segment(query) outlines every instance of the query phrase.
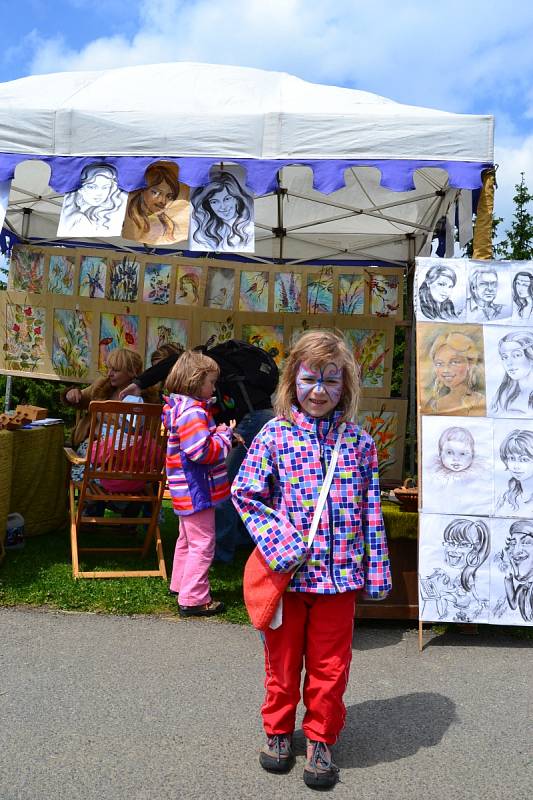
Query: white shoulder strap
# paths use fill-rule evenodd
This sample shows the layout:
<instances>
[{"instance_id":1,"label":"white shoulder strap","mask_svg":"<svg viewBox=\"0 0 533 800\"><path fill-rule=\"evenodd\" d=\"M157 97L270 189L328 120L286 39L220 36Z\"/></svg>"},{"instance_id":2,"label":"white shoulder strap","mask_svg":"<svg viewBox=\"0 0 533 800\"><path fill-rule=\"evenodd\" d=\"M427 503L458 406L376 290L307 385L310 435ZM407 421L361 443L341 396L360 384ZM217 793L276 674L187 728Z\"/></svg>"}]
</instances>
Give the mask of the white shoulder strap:
<instances>
[{"instance_id":1,"label":"white shoulder strap","mask_svg":"<svg viewBox=\"0 0 533 800\"><path fill-rule=\"evenodd\" d=\"M320 519L329 490L337 461L340 449L342 437L346 427L344 422L339 425L336 442L324 481L320 493L314 513L311 526L308 537L308 548L311 547L317 531Z\"/></svg>"}]
</instances>

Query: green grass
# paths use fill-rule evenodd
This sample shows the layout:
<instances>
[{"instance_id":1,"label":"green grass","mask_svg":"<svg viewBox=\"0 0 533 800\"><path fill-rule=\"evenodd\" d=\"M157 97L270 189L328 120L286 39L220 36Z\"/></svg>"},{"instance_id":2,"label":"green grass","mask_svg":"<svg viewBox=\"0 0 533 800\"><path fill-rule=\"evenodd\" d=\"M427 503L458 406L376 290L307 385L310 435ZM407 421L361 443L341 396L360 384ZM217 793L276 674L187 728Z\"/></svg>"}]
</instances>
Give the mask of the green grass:
<instances>
[{"instance_id":1,"label":"green grass","mask_svg":"<svg viewBox=\"0 0 533 800\"><path fill-rule=\"evenodd\" d=\"M119 614L160 614L177 615L176 598L168 594L168 584L160 578L111 579L73 579L71 570L70 541L68 527L60 531L27 539L24 548L18 551L8 551L4 562L0 568L0 606L16 606L20 605L41 606L70 611L84 611ZM221 618L234 623L249 623L242 596L242 573L249 550L239 550L233 565L214 564L210 572L210 580L213 596L226 604L226 611ZM168 502L164 504L165 521L161 528L167 571L170 576L177 531L176 520ZM83 567L90 569L102 567L116 569L139 566L139 562L124 556L104 556L85 556ZM152 548L146 559L147 568L155 567L155 552Z\"/></svg>"}]
</instances>

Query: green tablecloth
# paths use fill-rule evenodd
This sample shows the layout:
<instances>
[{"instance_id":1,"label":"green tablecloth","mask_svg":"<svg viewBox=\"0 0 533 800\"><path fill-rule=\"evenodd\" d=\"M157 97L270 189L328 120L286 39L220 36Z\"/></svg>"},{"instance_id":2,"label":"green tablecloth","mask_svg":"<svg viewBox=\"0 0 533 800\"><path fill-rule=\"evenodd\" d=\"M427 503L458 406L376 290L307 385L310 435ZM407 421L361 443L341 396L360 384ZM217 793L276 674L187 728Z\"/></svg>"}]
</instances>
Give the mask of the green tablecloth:
<instances>
[{"instance_id":1,"label":"green tablecloth","mask_svg":"<svg viewBox=\"0 0 533 800\"><path fill-rule=\"evenodd\" d=\"M382 508L386 531L388 539L399 539L401 538L418 539L418 513L406 512L400 511L399 505L385 501L382 501Z\"/></svg>"},{"instance_id":2,"label":"green tablecloth","mask_svg":"<svg viewBox=\"0 0 533 800\"><path fill-rule=\"evenodd\" d=\"M32 536L48 533L62 526L67 520L66 461L63 450L64 440L64 425L59 424L11 431L0 431L0 537L4 539L6 526L2 514L17 512L23 516L25 521L25 536Z\"/></svg>"}]
</instances>

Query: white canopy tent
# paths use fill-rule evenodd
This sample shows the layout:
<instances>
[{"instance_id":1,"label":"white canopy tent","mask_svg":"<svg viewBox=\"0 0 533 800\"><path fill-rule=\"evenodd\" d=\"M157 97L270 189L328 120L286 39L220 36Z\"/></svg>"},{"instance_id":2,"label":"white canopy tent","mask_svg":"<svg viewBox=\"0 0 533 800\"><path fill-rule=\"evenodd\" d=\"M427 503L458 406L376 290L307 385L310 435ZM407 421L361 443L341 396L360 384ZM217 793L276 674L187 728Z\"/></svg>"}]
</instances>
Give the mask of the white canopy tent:
<instances>
[{"instance_id":1,"label":"white canopy tent","mask_svg":"<svg viewBox=\"0 0 533 800\"><path fill-rule=\"evenodd\" d=\"M256 244L252 259L293 263L321 259L331 262L349 260L398 264L412 263L415 256L428 253L437 221L445 216L448 222L448 254L453 246L452 230L458 203L461 241L471 238L471 191L481 186L481 173L493 165L493 119L489 116L461 115L404 105L362 91L311 84L290 75L245 68L187 63L171 63L110 70L33 76L0 85L0 182L13 178L5 227L23 240L55 243L63 193L77 188L83 167L90 161L108 161L116 166L121 187L128 191L142 186L145 168L158 159L175 160L180 166L180 180L194 187L206 181L211 165L242 163L255 196ZM104 239L99 243L128 248L134 245L121 239ZM185 242L166 249L184 251Z\"/></svg>"}]
</instances>

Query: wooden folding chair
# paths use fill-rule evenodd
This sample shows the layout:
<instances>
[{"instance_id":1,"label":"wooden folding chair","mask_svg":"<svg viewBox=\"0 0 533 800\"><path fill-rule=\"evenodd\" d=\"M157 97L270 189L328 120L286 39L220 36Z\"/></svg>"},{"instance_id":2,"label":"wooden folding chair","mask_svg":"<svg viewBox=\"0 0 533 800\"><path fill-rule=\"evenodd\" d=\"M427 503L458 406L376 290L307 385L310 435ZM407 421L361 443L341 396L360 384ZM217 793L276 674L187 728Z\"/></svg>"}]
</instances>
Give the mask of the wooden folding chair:
<instances>
[{"instance_id":1,"label":"wooden folding chair","mask_svg":"<svg viewBox=\"0 0 533 800\"><path fill-rule=\"evenodd\" d=\"M159 514L166 482L165 463L167 433L161 424L161 406L157 404L129 403L114 401L92 401L89 406L90 428L86 457L80 457L70 448L64 448L70 464L84 465L83 479L79 482L70 480L69 487L71 530L72 569L74 578L158 577L167 578L159 526ZM157 569L142 569L82 571L79 566L79 555L83 553L108 553L139 554L143 559L154 541L158 565ZM143 546L80 547L78 541L81 525L84 529L84 536L90 535L90 526L135 526L143 524L147 527ZM90 516L90 504L105 503L133 503L150 507L149 516L120 516ZM121 481L119 490L102 487L102 481ZM136 488L130 491L124 481L144 482L144 489Z\"/></svg>"}]
</instances>

